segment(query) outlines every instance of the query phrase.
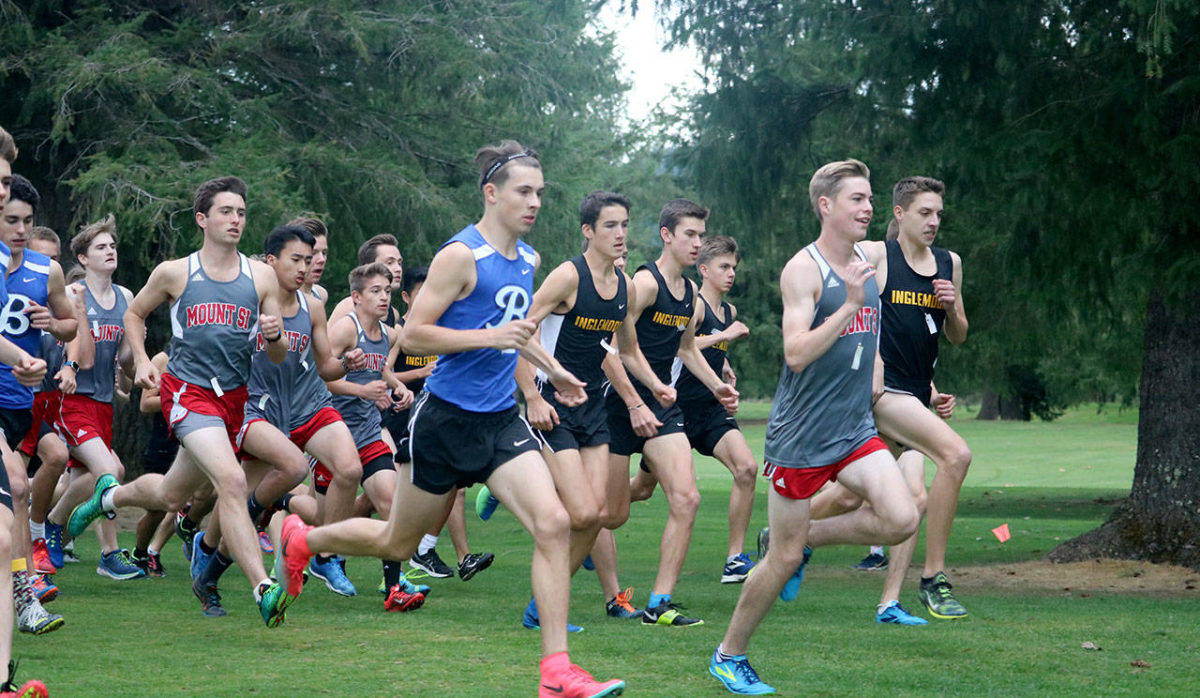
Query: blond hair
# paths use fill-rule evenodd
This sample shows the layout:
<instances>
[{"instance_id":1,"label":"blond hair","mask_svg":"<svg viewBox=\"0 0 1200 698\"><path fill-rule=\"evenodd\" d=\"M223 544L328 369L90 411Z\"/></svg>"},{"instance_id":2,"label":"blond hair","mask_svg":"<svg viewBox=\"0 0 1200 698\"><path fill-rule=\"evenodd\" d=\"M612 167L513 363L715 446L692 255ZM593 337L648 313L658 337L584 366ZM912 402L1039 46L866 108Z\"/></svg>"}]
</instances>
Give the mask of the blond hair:
<instances>
[{"instance_id":1,"label":"blond hair","mask_svg":"<svg viewBox=\"0 0 1200 698\"><path fill-rule=\"evenodd\" d=\"M74 236L70 243L70 250L72 255L77 257L86 255L88 249L95 238L101 234L108 233L116 243L117 237L115 218L110 212L105 218L87 225Z\"/></svg>"},{"instance_id":2,"label":"blond hair","mask_svg":"<svg viewBox=\"0 0 1200 698\"><path fill-rule=\"evenodd\" d=\"M810 203L819 221L823 219L818 203L821 197L833 199L840 189L844 180L851 178L859 177L870 180L870 169L861 161L854 159L849 159L825 164L815 172L810 181L809 188Z\"/></svg>"}]
</instances>

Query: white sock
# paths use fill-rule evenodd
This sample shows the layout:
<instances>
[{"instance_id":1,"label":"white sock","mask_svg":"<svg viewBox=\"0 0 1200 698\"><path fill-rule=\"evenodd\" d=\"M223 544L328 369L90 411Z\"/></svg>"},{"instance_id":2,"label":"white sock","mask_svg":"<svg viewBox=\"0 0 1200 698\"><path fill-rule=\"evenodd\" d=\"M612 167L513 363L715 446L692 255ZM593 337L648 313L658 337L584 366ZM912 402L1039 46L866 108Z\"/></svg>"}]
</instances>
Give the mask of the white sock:
<instances>
[{"instance_id":1,"label":"white sock","mask_svg":"<svg viewBox=\"0 0 1200 698\"><path fill-rule=\"evenodd\" d=\"M254 597L257 603L261 601L261 589L264 584L269 586L272 582L269 578L264 577L258 584L254 585L253 590Z\"/></svg>"},{"instance_id":2,"label":"white sock","mask_svg":"<svg viewBox=\"0 0 1200 698\"><path fill-rule=\"evenodd\" d=\"M147 549L147 553L152 556L156 556L159 555L159 550L156 549L152 547L148 546Z\"/></svg>"},{"instance_id":3,"label":"white sock","mask_svg":"<svg viewBox=\"0 0 1200 698\"><path fill-rule=\"evenodd\" d=\"M419 555L425 555L431 550L435 548L438 541L438 537L433 535L425 534L422 538L417 551Z\"/></svg>"},{"instance_id":4,"label":"white sock","mask_svg":"<svg viewBox=\"0 0 1200 698\"><path fill-rule=\"evenodd\" d=\"M104 512L111 513L115 511L113 500L115 493L116 487L111 487L102 493L101 502L101 507Z\"/></svg>"},{"instance_id":5,"label":"white sock","mask_svg":"<svg viewBox=\"0 0 1200 698\"><path fill-rule=\"evenodd\" d=\"M31 541L35 541L45 538L45 523L36 523L31 520L30 523Z\"/></svg>"},{"instance_id":6,"label":"white sock","mask_svg":"<svg viewBox=\"0 0 1200 698\"><path fill-rule=\"evenodd\" d=\"M869 552L873 555L878 555L882 556L884 553L884 546L871 546Z\"/></svg>"}]
</instances>

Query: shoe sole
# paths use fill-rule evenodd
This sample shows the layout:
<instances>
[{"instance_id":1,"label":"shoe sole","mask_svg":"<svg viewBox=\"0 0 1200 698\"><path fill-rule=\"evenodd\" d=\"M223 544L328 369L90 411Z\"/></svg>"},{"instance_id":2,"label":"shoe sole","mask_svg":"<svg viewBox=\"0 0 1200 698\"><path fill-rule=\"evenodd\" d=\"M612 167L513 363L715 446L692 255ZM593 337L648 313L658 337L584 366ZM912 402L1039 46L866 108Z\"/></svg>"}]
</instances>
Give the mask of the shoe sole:
<instances>
[{"instance_id":1,"label":"shoe sole","mask_svg":"<svg viewBox=\"0 0 1200 698\"><path fill-rule=\"evenodd\" d=\"M736 691L726 683L725 679L716 672L710 663L709 669L709 673L723 685L729 692L740 695L771 695L776 692L772 690L766 692L754 693L748 693L741 691Z\"/></svg>"},{"instance_id":2,"label":"shoe sole","mask_svg":"<svg viewBox=\"0 0 1200 698\"><path fill-rule=\"evenodd\" d=\"M43 625L36 628L29 629L23 628L19 628L20 632L37 636L44 635L57 630L65 624L65 620L60 616Z\"/></svg>"},{"instance_id":3,"label":"shoe sole","mask_svg":"<svg viewBox=\"0 0 1200 698\"><path fill-rule=\"evenodd\" d=\"M730 584L743 583L749 575L749 573L744 574L726 575L723 574L720 580L720 583L725 584Z\"/></svg>"},{"instance_id":4,"label":"shoe sole","mask_svg":"<svg viewBox=\"0 0 1200 698\"><path fill-rule=\"evenodd\" d=\"M617 696L622 694L626 686L623 680L621 683L611 686L596 693L590 694L587 698L601 698L607 696Z\"/></svg>"},{"instance_id":5,"label":"shoe sole","mask_svg":"<svg viewBox=\"0 0 1200 698\"><path fill-rule=\"evenodd\" d=\"M965 613L961 615L945 615L937 612L923 599L919 599L922 605L932 617L942 620L959 620L967 618L968 614Z\"/></svg>"},{"instance_id":6,"label":"shoe sole","mask_svg":"<svg viewBox=\"0 0 1200 698\"><path fill-rule=\"evenodd\" d=\"M45 604L54 601L57 597L59 593L57 589L53 589L55 590L48 591L37 597L39 603Z\"/></svg>"},{"instance_id":7,"label":"shoe sole","mask_svg":"<svg viewBox=\"0 0 1200 698\"><path fill-rule=\"evenodd\" d=\"M410 595L409 600L402 604L390 608L386 600L384 607L386 612L404 612L416 610L422 606L425 600L425 596L421 594Z\"/></svg>"},{"instance_id":8,"label":"shoe sole","mask_svg":"<svg viewBox=\"0 0 1200 698\"><path fill-rule=\"evenodd\" d=\"M482 560L473 568L465 574L461 574L460 577L462 581L468 581L480 572L485 570L491 566L494 561L494 555Z\"/></svg>"},{"instance_id":9,"label":"shoe sole","mask_svg":"<svg viewBox=\"0 0 1200 698\"><path fill-rule=\"evenodd\" d=\"M98 575L107 577L117 581L127 581L144 576L146 575L141 571L127 575L121 575L107 570L99 566L96 571Z\"/></svg>"},{"instance_id":10,"label":"shoe sole","mask_svg":"<svg viewBox=\"0 0 1200 698\"><path fill-rule=\"evenodd\" d=\"M646 622L643 618L642 625L645 627L675 627L679 628L686 627L698 627L704 625L704 620L698 620L697 622L685 624L664 623L652 622Z\"/></svg>"},{"instance_id":11,"label":"shoe sole","mask_svg":"<svg viewBox=\"0 0 1200 698\"><path fill-rule=\"evenodd\" d=\"M410 558L409 563L410 567L421 570L431 577L441 579L449 578L455 576L453 572L442 574L436 573L435 571L421 563L415 562Z\"/></svg>"}]
</instances>

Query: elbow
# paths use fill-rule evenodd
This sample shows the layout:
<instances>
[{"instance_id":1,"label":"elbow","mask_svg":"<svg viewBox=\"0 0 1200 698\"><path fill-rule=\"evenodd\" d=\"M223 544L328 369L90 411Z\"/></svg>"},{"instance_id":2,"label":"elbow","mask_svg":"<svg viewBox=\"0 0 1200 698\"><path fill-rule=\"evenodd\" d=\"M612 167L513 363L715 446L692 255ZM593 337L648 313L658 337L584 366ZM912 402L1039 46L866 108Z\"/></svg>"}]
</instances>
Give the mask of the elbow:
<instances>
[{"instance_id":1,"label":"elbow","mask_svg":"<svg viewBox=\"0 0 1200 698\"><path fill-rule=\"evenodd\" d=\"M799 373L804 370L810 362L808 358L802 354L799 350L785 348L784 356L785 364L792 372Z\"/></svg>"}]
</instances>

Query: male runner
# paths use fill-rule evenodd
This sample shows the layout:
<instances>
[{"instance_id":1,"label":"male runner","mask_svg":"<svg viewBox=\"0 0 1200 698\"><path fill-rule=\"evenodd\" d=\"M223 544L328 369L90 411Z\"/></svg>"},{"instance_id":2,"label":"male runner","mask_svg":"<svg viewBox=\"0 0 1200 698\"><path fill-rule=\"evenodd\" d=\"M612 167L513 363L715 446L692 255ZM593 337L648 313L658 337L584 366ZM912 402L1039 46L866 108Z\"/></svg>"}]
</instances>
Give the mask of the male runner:
<instances>
[{"instance_id":1,"label":"male runner","mask_svg":"<svg viewBox=\"0 0 1200 698\"><path fill-rule=\"evenodd\" d=\"M937 392L933 384L940 334L956 345L965 342L968 326L961 298L962 264L959 255L933 245L942 219L945 185L937 179L919 176L902 178L893 188L893 218L888 241L865 242L861 247L878 270L876 276L881 288L882 330L880 348L884 371L884 391L873 406L877 425L882 434L916 453L899 461L910 464L904 475L918 500L925 500L923 453L932 459L938 468L927 497L926 561L917 593L921 602L935 619L960 619L968 614L953 594L945 570L945 553L961 486L971 462L971 453L965 441L945 422L954 408L954 396ZM921 624L898 604L899 592L916 544L916 535L893 548L891 562L876 620L904 624ZM813 510L838 502L828 513L840 511L847 493L840 486L814 499Z\"/></svg>"},{"instance_id":2,"label":"male runner","mask_svg":"<svg viewBox=\"0 0 1200 698\"><path fill-rule=\"evenodd\" d=\"M524 318L530 304L537 254L520 239L535 223L544 185L537 154L510 140L497 147L482 148L477 155L484 206L482 220L463 229L438 251L403 332L407 351L440 357L412 417L411 464L403 466L389 520L354 519L311 530L294 515L286 519L282 545L290 593L299 593L302 573L312 550L395 559L411 556L428 524L441 515L454 488L484 481L534 537L533 588L542 617L541 696L613 696L623 691L624 681L598 682L568 659L565 622L569 603L568 516L555 491L553 481L539 452L539 441L518 414L514 398L514 371L519 351L547 373L565 401L577 404L585 398L582 384L536 344L528 342L536 326Z\"/></svg>"},{"instance_id":3,"label":"male runner","mask_svg":"<svg viewBox=\"0 0 1200 698\"><path fill-rule=\"evenodd\" d=\"M143 472L166 474L178 454L179 444L171 434L170 429L162 414L161 399L157 388L142 390L139 402L140 413L150 416L152 427L143 452L141 462ZM173 522L165 510L147 511L139 521L137 527L137 537L133 557L135 562L149 577L165 577L166 571L161 561L161 552L174 529ZM166 369L168 358L166 352L160 352L150 359L160 373Z\"/></svg>"},{"instance_id":4,"label":"male runner","mask_svg":"<svg viewBox=\"0 0 1200 698\"><path fill-rule=\"evenodd\" d=\"M304 283L301 288L303 292L313 295L323 302L328 302L328 291L319 284L328 258L328 229L324 222L317 218L309 216L302 216L289 221L287 225L299 226L309 232L314 238L312 261Z\"/></svg>"},{"instance_id":5,"label":"male runner","mask_svg":"<svg viewBox=\"0 0 1200 698\"><path fill-rule=\"evenodd\" d=\"M764 475L771 479L768 509L771 538L769 549L746 582L725 635L713 654L708 672L736 694L772 694L775 690L760 679L745 656L749 639L778 596L786 602L796 597L811 547L842 543L895 544L913 534L919 522L918 508L885 444L878 438L871 411L879 326L879 303L874 271L856 244L865 238L872 213L869 169L856 159L821 166L810 181L810 201L822 227L818 239L793 256L782 272L784 364L768 424ZM825 482L835 479L870 503L868 507L820 521L809 522L809 499Z\"/></svg>"},{"instance_id":6,"label":"male runner","mask_svg":"<svg viewBox=\"0 0 1200 698\"><path fill-rule=\"evenodd\" d=\"M74 338L78 322L75 308L67 297L62 269L57 262L26 248L40 196L31 183L19 175L12 175L9 197L0 214L0 240L9 252L6 268L7 301L0 316L0 333L30 355L39 352L42 332L47 331L63 342ZM12 546L13 588L17 598L19 630L39 634L62 627L62 617L44 610L31 591L31 540L28 511L29 482L24 462L15 452L32 424L33 393L31 388L18 382L6 364L0 367L0 427L4 432L10 455L5 461L11 488L15 524Z\"/></svg>"},{"instance_id":7,"label":"male runner","mask_svg":"<svg viewBox=\"0 0 1200 698\"><path fill-rule=\"evenodd\" d=\"M660 545L661 556L657 575L642 617L643 624L683 626L703 624L701 619L682 616L672 601L674 587L685 560L700 499L691 453L680 408L674 403L675 395L658 394L635 377L631 380L626 371L631 368L628 354L621 354L625 370L611 364L606 372L613 388L607 392L606 409L611 436L610 457L612 469L627 473L632 453L644 454L643 464L662 486L670 509ZM731 414L737 412L738 392L715 374L695 344L695 333L704 314L695 302L696 286L681 273L696 261L705 231L708 210L685 198L669 201L660 212L660 236L664 248L656 261L641 266L634 275L629 310L636 323L636 336L641 350L660 383L672 383L672 366L677 356ZM605 553L596 560L601 576L612 562ZM617 519L628 519L628 505ZM617 485L624 496L628 484Z\"/></svg>"},{"instance_id":8,"label":"male runner","mask_svg":"<svg viewBox=\"0 0 1200 698\"><path fill-rule=\"evenodd\" d=\"M119 507L139 506L145 509L179 510L206 479L212 483L217 495L216 509L227 546L250 582L261 616L268 627L278 627L290 600L279 585L268 578L262 562L256 532L246 507L247 481L233 450L233 441L241 426L255 331L261 332L269 359L280 364L288 353L279 316L277 283L273 270L240 254L236 248L246 221L245 183L235 177L222 177L201 184L192 203L195 220L205 236L201 249L185 258L159 263L125 314L126 334L136 362L136 384L143 388L159 386L164 415L183 449L167 475L147 474L123 486L107 473L98 479L93 497L76 508L70 517L69 533L76 536L101 515L112 517ZM163 302L170 302L173 334L168 365L160 380L144 346L146 317Z\"/></svg>"}]
</instances>

